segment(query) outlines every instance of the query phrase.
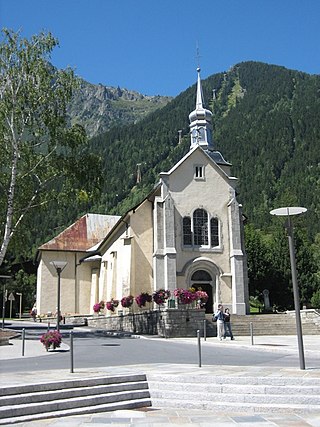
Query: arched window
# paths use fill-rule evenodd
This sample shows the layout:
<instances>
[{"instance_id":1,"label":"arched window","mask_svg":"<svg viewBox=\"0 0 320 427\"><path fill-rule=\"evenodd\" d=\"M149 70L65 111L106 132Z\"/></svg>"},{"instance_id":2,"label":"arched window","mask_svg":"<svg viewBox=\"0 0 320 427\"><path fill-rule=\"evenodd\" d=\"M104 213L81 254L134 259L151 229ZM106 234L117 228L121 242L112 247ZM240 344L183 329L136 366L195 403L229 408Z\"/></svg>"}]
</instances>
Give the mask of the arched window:
<instances>
[{"instance_id":1,"label":"arched window","mask_svg":"<svg viewBox=\"0 0 320 427\"><path fill-rule=\"evenodd\" d=\"M203 281L210 282L212 279L211 275L206 271L204 270L196 270L198 271L194 272L191 278L192 281Z\"/></svg>"},{"instance_id":2,"label":"arched window","mask_svg":"<svg viewBox=\"0 0 320 427\"><path fill-rule=\"evenodd\" d=\"M189 217L184 217L183 220L183 244L186 245L192 245L192 239L191 222L191 218Z\"/></svg>"},{"instance_id":3,"label":"arched window","mask_svg":"<svg viewBox=\"0 0 320 427\"><path fill-rule=\"evenodd\" d=\"M203 245L207 245L209 244L208 239L208 216L207 212L203 209L197 209L194 211L193 218L193 223L194 241L194 245L199 246Z\"/></svg>"},{"instance_id":4,"label":"arched window","mask_svg":"<svg viewBox=\"0 0 320 427\"><path fill-rule=\"evenodd\" d=\"M188 216L183 217L182 224L182 240L184 246L213 247L219 247L220 243L219 233L220 231L220 225L218 219L208 214L206 210L198 208L193 213L192 217Z\"/></svg>"},{"instance_id":5,"label":"arched window","mask_svg":"<svg viewBox=\"0 0 320 427\"><path fill-rule=\"evenodd\" d=\"M217 218L211 218L210 223L211 244L212 248L213 247L219 246L219 223Z\"/></svg>"}]
</instances>

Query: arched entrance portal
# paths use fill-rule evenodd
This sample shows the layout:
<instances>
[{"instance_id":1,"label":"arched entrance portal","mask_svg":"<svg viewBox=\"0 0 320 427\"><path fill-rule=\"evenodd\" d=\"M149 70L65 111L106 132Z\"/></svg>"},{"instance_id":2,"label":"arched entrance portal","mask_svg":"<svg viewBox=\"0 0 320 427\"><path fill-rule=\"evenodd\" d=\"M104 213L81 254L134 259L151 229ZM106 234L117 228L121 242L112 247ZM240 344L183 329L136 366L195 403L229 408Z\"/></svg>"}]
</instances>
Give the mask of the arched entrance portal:
<instances>
[{"instance_id":1,"label":"arched entrance portal","mask_svg":"<svg viewBox=\"0 0 320 427\"><path fill-rule=\"evenodd\" d=\"M208 300L205 307L205 312L210 314L213 313L213 280L211 276L207 271L203 270L197 270L192 274L191 279L191 286L197 290L201 289L201 290L205 291L208 295Z\"/></svg>"}]
</instances>

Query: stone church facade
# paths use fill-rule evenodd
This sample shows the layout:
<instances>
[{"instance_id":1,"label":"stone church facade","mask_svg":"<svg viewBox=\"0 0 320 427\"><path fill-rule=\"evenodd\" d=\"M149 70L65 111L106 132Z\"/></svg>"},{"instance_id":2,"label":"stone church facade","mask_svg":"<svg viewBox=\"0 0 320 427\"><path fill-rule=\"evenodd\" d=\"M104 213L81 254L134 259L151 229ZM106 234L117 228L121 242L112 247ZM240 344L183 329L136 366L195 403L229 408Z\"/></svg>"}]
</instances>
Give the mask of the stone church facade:
<instances>
[{"instance_id":1,"label":"stone church facade","mask_svg":"<svg viewBox=\"0 0 320 427\"><path fill-rule=\"evenodd\" d=\"M38 312L43 314L54 309L56 276L50 262L55 258L69 261L61 277L61 312L71 314L91 314L94 301L117 299L145 292L151 293L161 288L172 291L177 288L201 288L210 296L206 305L206 313L212 313L220 302L231 309L232 314L244 315L249 312L249 301L246 258L243 239L243 225L241 207L237 201L235 188L237 179L231 175L231 166L214 147L212 135L212 114L204 105L199 68L195 109L189 116L190 124L190 151L167 172L161 173L159 182L144 200L121 217L109 217L109 229L102 224L95 236L98 241L95 245L88 233L79 251L74 244L75 237L60 236L65 244L59 247L53 245L55 239L39 248L38 288L37 297Z\"/></svg>"}]
</instances>

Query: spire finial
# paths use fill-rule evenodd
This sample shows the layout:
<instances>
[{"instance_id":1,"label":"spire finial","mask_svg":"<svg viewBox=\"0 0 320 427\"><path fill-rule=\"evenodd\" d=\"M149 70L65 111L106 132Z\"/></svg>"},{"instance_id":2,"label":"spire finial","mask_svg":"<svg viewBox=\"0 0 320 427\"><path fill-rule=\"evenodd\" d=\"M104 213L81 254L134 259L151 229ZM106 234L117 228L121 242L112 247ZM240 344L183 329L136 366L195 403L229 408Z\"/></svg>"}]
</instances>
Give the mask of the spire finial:
<instances>
[{"instance_id":1,"label":"spire finial","mask_svg":"<svg viewBox=\"0 0 320 427\"><path fill-rule=\"evenodd\" d=\"M203 108L203 96L201 83L200 72L201 71L200 64L200 59L199 44L197 40L196 48L196 52L197 68L197 75L198 73L197 82L197 91L196 104L196 108Z\"/></svg>"}]
</instances>

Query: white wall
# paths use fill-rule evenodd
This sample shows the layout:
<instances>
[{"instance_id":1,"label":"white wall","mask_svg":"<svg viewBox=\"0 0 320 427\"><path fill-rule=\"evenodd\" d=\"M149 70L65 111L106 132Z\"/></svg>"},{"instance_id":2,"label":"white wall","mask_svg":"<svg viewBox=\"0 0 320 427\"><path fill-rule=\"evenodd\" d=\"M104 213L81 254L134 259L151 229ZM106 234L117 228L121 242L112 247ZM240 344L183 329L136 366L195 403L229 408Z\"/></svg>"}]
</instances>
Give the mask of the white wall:
<instances>
[{"instance_id":1,"label":"white wall","mask_svg":"<svg viewBox=\"0 0 320 427\"><path fill-rule=\"evenodd\" d=\"M85 253L80 253L60 251L50 251L42 250L37 273L37 308L38 314L56 313L57 301L58 277L55 268L49 263L52 261L66 261L67 265L61 273L60 284L60 293L61 297L60 302L61 311L62 315L67 314L88 314L91 310L90 306L91 268L99 268L99 263L83 263L77 267L78 261Z\"/></svg>"}]
</instances>

